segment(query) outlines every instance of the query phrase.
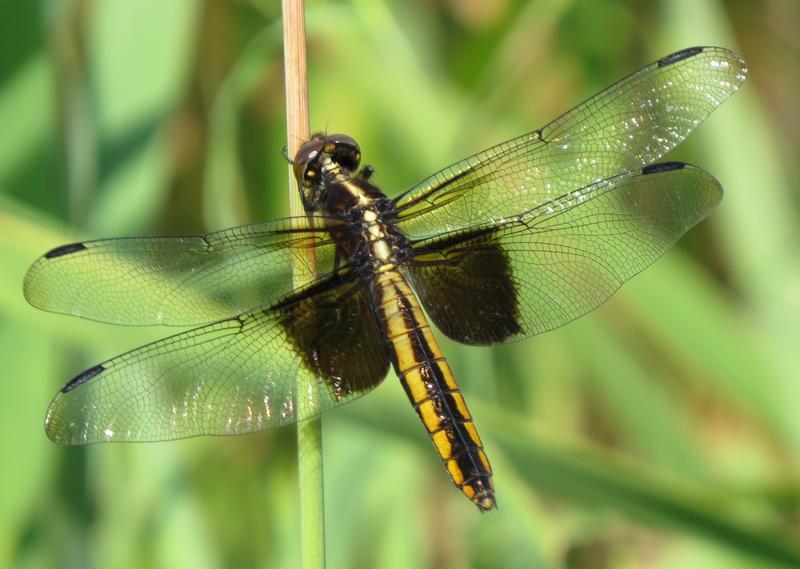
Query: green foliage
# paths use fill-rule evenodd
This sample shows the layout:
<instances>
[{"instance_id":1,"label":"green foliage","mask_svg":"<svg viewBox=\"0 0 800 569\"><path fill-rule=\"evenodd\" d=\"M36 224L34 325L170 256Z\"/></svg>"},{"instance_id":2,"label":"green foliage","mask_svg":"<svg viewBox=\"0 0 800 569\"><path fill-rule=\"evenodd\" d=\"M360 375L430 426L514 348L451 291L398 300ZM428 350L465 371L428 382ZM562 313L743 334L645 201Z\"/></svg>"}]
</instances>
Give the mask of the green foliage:
<instances>
[{"instance_id":1,"label":"green foliage","mask_svg":"<svg viewBox=\"0 0 800 569\"><path fill-rule=\"evenodd\" d=\"M326 508L329 567L799 567L800 455L798 324L800 320L800 216L797 197L799 128L794 97L800 81L792 40L791 0L770 3L664 2L384 2L307 0L312 128L347 132L358 139L381 187L393 195L443 165L491 144L532 129L644 63L687 45L720 44L740 51L750 63L753 78L674 154L714 172L727 192L720 208L668 255L625 287L614 299L581 321L525 342L495 349L468 348L443 342L494 462L499 510L482 517L451 485L398 384L391 377L374 393L325 417ZM0 359L4 373L0 417L0 567L297 567L298 563L296 460L292 428L235 438L210 438L159 444L58 448L47 441L41 424L49 399L68 377L94 363L173 330L121 328L38 312L24 303L20 288L26 267L44 250L80 238L211 230L286 214L282 59L277 3L261 1L117 1L5 2L0 17L9 29L0 52Z\"/></svg>"}]
</instances>

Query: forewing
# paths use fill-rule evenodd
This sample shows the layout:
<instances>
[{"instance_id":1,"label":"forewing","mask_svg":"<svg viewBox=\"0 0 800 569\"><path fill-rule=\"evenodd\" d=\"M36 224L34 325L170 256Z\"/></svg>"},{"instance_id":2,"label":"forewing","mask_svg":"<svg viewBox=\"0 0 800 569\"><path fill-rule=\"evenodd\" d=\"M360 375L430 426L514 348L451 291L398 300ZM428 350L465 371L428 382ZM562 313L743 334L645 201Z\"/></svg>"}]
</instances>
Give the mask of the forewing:
<instances>
[{"instance_id":1,"label":"forewing","mask_svg":"<svg viewBox=\"0 0 800 569\"><path fill-rule=\"evenodd\" d=\"M119 238L74 243L54 249L37 260L27 272L24 284L24 295L33 306L54 312L70 314L111 323L133 325L198 325L230 317L260 306L267 306L292 290L292 267L307 264L307 247L314 247L317 260L317 272L322 275L332 268L335 248L322 220L297 217L234 228L201 236Z\"/></svg>"},{"instance_id":2,"label":"forewing","mask_svg":"<svg viewBox=\"0 0 800 569\"><path fill-rule=\"evenodd\" d=\"M73 378L56 396L47 412L46 432L53 441L67 445L112 441L157 441L204 435L224 435L246 433L305 419L354 399L375 387L386 375L390 361L363 283L353 279L337 284L331 280L303 289L272 308L248 313L173 336L142 347L99 364Z\"/></svg>"},{"instance_id":3,"label":"forewing","mask_svg":"<svg viewBox=\"0 0 800 569\"><path fill-rule=\"evenodd\" d=\"M434 323L450 338L468 344L490 344L524 338L558 327L590 311L605 301L626 281L655 261L683 234L707 215L722 198L722 189L711 175L696 167L674 162L648 166L640 172L623 174L564 195L503 223L448 234L414 243L415 256L409 267L414 287Z\"/></svg>"},{"instance_id":4,"label":"forewing","mask_svg":"<svg viewBox=\"0 0 800 569\"><path fill-rule=\"evenodd\" d=\"M677 145L717 107L741 85L747 74L746 64L737 54L722 48L707 47L682 50L645 67L584 102L544 127L471 156L433 175L398 198L399 227L412 238L431 237L443 230L455 230L494 220L501 220L534 208L570 191L624 172L634 171L654 162Z\"/></svg>"}]
</instances>

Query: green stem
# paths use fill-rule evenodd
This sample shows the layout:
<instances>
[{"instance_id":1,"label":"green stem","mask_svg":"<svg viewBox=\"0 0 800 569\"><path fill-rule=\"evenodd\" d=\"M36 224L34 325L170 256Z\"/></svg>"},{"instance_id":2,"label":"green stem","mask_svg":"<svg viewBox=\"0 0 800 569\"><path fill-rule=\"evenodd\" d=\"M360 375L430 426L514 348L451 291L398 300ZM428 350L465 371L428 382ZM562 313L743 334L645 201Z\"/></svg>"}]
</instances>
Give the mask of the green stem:
<instances>
[{"instance_id":1,"label":"green stem","mask_svg":"<svg viewBox=\"0 0 800 569\"><path fill-rule=\"evenodd\" d=\"M317 569L325 567L325 535L324 512L322 437L321 420L312 406L316 404L317 398L307 396L318 387L301 381L297 388L296 404L298 415L314 417L297 424L298 469L301 563L302 569ZM286 88L287 126L287 146L290 156L294 156L301 142L309 137L304 9L302 0L283 0L284 59ZM307 260L295 264L294 278L296 287L308 282L313 278L315 270L314 252L306 248ZM304 211L290 164L289 169L290 214L294 216L304 215Z\"/></svg>"},{"instance_id":2,"label":"green stem","mask_svg":"<svg viewBox=\"0 0 800 569\"><path fill-rule=\"evenodd\" d=\"M300 518L301 564L302 569L325 568L325 540L323 474L322 437L321 418L316 417L302 422L298 426L298 463Z\"/></svg>"}]
</instances>

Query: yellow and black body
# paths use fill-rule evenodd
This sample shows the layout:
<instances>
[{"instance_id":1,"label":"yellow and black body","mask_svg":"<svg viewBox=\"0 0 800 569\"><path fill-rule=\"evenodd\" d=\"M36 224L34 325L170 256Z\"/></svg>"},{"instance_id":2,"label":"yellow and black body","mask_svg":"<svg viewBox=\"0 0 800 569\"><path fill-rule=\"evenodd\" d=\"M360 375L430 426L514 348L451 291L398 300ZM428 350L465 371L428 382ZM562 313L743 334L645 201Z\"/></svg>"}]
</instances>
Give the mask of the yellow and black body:
<instances>
[{"instance_id":1,"label":"yellow and black body","mask_svg":"<svg viewBox=\"0 0 800 569\"><path fill-rule=\"evenodd\" d=\"M338 253L344 261L352 263L355 272L365 283L392 365L455 485L484 512L495 506L491 467L469 411L453 374L435 338L406 275L405 264L415 256L407 238L396 226L397 212L394 202L368 181L368 175L356 174L360 158L360 150L353 139L345 135L316 135L298 151L294 164L298 184L303 190L307 209L312 212L319 209L336 239Z\"/></svg>"}]
</instances>

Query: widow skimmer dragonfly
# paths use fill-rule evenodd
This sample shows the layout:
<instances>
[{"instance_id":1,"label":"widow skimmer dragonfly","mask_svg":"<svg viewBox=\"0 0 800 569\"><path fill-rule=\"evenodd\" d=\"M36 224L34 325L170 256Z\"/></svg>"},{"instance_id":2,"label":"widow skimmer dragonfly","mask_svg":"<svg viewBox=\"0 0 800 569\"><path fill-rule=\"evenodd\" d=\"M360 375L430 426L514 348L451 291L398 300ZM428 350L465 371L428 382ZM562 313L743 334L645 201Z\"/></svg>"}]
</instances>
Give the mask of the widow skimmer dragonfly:
<instances>
[{"instance_id":1,"label":"widow skimmer dragonfly","mask_svg":"<svg viewBox=\"0 0 800 569\"><path fill-rule=\"evenodd\" d=\"M746 64L736 53L716 47L696 47L673 53L635 72L541 128L492 147L441 170L392 200L370 182L372 168L358 170L361 156L357 142L345 135L313 135L292 161L305 206L315 217L289 217L197 236L121 238L72 243L52 249L33 264L25 277L24 295L37 308L118 324L199 326L114 357L76 375L56 395L46 415L46 431L51 440L65 445L115 441L156 441L203 435L239 434L292 423L351 401L379 385L392 365L456 486L483 512L496 506L489 462L465 402L424 313L448 337L465 344L488 345L525 338L561 326L602 304L627 280L645 268L719 203L723 189L707 171L680 162L655 162L678 144L746 80ZM308 247L314 247L318 273L308 285L293 288L292 266L306 261Z\"/></svg>"}]
</instances>

